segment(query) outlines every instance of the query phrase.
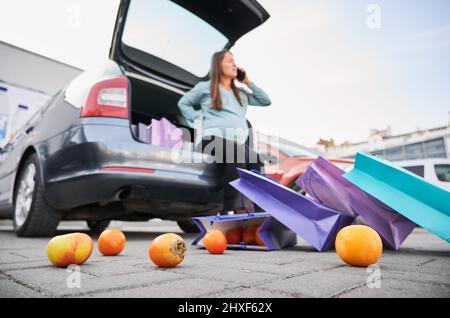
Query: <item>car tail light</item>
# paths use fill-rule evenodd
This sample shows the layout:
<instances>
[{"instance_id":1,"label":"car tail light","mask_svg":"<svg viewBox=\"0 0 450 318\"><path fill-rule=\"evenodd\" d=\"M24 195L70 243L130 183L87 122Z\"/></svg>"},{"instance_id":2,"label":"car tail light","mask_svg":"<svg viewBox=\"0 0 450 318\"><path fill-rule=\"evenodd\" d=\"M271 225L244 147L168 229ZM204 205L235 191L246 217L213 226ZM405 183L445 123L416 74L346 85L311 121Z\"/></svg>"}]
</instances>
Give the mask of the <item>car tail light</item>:
<instances>
[{"instance_id":1,"label":"car tail light","mask_svg":"<svg viewBox=\"0 0 450 318\"><path fill-rule=\"evenodd\" d=\"M129 90L129 83L128 78L124 76L119 77L102 81L94 85L90 90L84 106L81 111L80 117L103 117L128 118Z\"/></svg>"}]
</instances>

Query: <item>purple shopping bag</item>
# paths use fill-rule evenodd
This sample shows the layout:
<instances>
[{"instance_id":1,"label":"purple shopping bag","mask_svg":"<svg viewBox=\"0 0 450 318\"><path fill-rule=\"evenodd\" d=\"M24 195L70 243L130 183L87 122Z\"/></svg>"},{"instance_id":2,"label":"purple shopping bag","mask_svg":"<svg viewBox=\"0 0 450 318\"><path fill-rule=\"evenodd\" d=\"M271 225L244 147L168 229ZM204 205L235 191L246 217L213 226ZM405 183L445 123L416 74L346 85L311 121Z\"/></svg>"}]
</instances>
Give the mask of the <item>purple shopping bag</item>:
<instances>
[{"instance_id":1,"label":"purple shopping bag","mask_svg":"<svg viewBox=\"0 0 450 318\"><path fill-rule=\"evenodd\" d=\"M138 139L143 142L147 143L151 143L151 125L148 126L142 123L139 123L138 126Z\"/></svg>"},{"instance_id":2,"label":"purple shopping bag","mask_svg":"<svg viewBox=\"0 0 450 318\"><path fill-rule=\"evenodd\" d=\"M180 149L183 147L183 134L181 130L165 118L160 119L162 120L152 119L151 128L151 144L154 145L171 148Z\"/></svg>"},{"instance_id":3,"label":"purple shopping bag","mask_svg":"<svg viewBox=\"0 0 450 318\"><path fill-rule=\"evenodd\" d=\"M337 234L340 229L352 223L355 218L351 215L347 215L324 206L296 192L291 189L257 173L241 169L238 169L240 178L229 183L244 195L284 225L300 236L319 251L324 251L334 247L335 239Z\"/></svg>"},{"instance_id":4,"label":"purple shopping bag","mask_svg":"<svg viewBox=\"0 0 450 318\"><path fill-rule=\"evenodd\" d=\"M263 250L276 250L288 247L295 246L297 242L297 235L278 221L268 213L245 213L247 214L242 214L218 216L196 217L192 218L194 222L200 230L200 233L193 242L192 245L202 246L202 240L208 231L215 230L220 230L225 234L228 230L239 227L245 229L243 228L254 226L259 227L258 234L265 246L251 245L247 245L243 242L235 245L231 244L227 244L227 248L232 249Z\"/></svg>"},{"instance_id":5,"label":"purple shopping bag","mask_svg":"<svg viewBox=\"0 0 450 318\"><path fill-rule=\"evenodd\" d=\"M385 246L395 250L399 248L402 243L412 231L416 225L378 200L354 185L342 177L345 172L327 160L322 157L318 157L308 168L305 172L295 183L302 188L317 201L330 208L356 216L360 215L366 223L378 232L382 238Z\"/></svg>"}]
</instances>

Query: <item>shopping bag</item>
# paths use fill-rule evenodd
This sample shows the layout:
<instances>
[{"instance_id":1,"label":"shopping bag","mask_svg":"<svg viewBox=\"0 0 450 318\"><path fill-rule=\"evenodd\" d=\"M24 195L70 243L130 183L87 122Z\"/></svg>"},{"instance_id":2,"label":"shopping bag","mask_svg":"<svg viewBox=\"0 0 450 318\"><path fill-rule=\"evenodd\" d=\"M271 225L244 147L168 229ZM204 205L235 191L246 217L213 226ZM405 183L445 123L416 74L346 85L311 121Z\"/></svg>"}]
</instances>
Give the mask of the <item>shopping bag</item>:
<instances>
[{"instance_id":1,"label":"shopping bag","mask_svg":"<svg viewBox=\"0 0 450 318\"><path fill-rule=\"evenodd\" d=\"M240 178L229 183L249 199L305 240L319 251L324 251L334 247L335 238L339 230L353 222L354 217L326 207L319 203L307 198L299 193L268 178L254 172L245 170L238 168Z\"/></svg>"},{"instance_id":2,"label":"shopping bag","mask_svg":"<svg viewBox=\"0 0 450 318\"><path fill-rule=\"evenodd\" d=\"M152 119L151 126L151 144L159 146L177 149L181 149L183 146L183 135L182 131L165 118L160 119L162 120Z\"/></svg>"},{"instance_id":3,"label":"shopping bag","mask_svg":"<svg viewBox=\"0 0 450 318\"><path fill-rule=\"evenodd\" d=\"M357 153L355 163L354 169L344 174L343 177L418 225L440 237L450 243L450 192L439 187L433 185L422 178L405 169L398 167L393 164L366 154Z\"/></svg>"},{"instance_id":4,"label":"shopping bag","mask_svg":"<svg viewBox=\"0 0 450 318\"><path fill-rule=\"evenodd\" d=\"M193 220L201 232L193 241L192 245L202 246L202 239L210 230L219 230L225 233L231 229L239 228L243 229L254 226L258 228L258 234L264 244L263 246L255 245L248 245L243 242L239 244L227 244L228 249L264 250L276 250L288 247L295 246L297 242L297 237L295 233L278 221L268 213L263 212L259 213L248 213L232 215L223 215L200 217L194 217Z\"/></svg>"},{"instance_id":5,"label":"shopping bag","mask_svg":"<svg viewBox=\"0 0 450 318\"><path fill-rule=\"evenodd\" d=\"M318 157L308 168L302 176L296 180L296 184L317 201L328 207L355 217L359 215L370 226L378 232L383 240L383 245L391 249L397 250L402 243L417 225L359 188L341 176L346 173L331 162L322 157Z\"/></svg>"},{"instance_id":6,"label":"shopping bag","mask_svg":"<svg viewBox=\"0 0 450 318\"><path fill-rule=\"evenodd\" d=\"M148 126L142 123L139 123L138 126L138 139L143 142L146 143L151 143L151 125L148 125Z\"/></svg>"}]
</instances>

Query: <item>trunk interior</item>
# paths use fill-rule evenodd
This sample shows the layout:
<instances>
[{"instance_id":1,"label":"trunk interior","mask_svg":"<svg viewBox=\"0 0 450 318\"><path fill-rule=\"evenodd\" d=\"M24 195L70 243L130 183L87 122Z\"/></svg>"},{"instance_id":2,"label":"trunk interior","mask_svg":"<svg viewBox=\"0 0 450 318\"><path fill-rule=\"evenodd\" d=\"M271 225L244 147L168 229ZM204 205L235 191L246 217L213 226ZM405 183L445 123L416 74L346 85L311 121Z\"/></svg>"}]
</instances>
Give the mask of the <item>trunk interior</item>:
<instances>
[{"instance_id":1,"label":"trunk interior","mask_svg":"<svg viewBox=\"0 0 450 318\"><path fill-rule=\"evenodd\" d=\"M184 148L188 148L193 150L194 134L194 129L190 128L187 124L178 108L177 103L182 96L177 93L161 87L135 78L129 77L131 85L131 125L136 127L132 129L135 140L142 141L136 128L140 123L149 126L151 123L152 119L157 119L166 118L173 124L178 127L188 130L189 134L185 133L183 134Z\"/></svg>"}]
</instances>

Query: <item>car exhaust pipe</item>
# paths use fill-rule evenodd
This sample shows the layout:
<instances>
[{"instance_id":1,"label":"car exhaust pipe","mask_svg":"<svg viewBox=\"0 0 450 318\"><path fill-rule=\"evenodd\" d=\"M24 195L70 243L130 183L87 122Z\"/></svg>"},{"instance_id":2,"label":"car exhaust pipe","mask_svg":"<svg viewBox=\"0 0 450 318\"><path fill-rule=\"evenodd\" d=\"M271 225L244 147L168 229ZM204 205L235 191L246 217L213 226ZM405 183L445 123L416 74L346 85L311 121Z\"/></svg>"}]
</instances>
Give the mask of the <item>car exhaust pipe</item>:
<instances>
[{"instance_id":1,"label":"car exhaust pipe","mask_svg":"<svg viewBox=\"0 0 450 318\"><path fill-rule=\"evenodd\" d=\"M128 199L130 196L132 191L131 187L126 187L118 190L114 196L115 201L122 201Z\"/></svg>"}]
</instances>

